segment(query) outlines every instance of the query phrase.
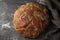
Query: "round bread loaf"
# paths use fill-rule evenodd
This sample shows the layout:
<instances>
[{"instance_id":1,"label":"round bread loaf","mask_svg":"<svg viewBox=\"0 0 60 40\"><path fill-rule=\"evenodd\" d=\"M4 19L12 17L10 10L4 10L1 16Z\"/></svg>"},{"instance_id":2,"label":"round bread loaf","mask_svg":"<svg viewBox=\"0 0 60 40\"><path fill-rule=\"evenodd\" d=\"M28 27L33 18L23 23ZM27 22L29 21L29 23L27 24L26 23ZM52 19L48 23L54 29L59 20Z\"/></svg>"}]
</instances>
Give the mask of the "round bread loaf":
<instances>
[{"instance_id":1,"label":"round bread loaf","mask_svg":"<svg viewBox=\"0 0 60 40\"><path fill-rule=\"evenodd\" d=\"M49 22L49 16L48 11L45 6L44 6L41 4L36 3L32 2L28 2L30 3L27 3L23 5L22 5L15 11L14 16L13 22L15 30L20 33L23 37L34 38L35 38L44 31L44 30L47 26Z\"/></svg>"}]
</instances>

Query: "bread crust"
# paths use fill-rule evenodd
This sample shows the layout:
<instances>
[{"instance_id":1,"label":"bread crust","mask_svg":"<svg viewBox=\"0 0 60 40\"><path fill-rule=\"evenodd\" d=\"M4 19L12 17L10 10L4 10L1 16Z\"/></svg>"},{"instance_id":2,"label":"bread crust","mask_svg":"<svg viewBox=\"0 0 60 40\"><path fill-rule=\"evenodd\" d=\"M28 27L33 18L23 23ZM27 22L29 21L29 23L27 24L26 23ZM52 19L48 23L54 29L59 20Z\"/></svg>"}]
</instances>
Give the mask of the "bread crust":
<instances>
[{"instance_id":1,"label":"bread crust","mask_svg":"<svg viewBox=\"0 0 60 40\"><path fill-rule=\"evenodd\" d=\"M35 38L44 31L44 30L47 26L49 22L49 17L48 10L45 8L47 7L45 7L41 4L30 2L31 3L27 3L23 5L19 6L19 8L15 11L13 21L14 27L16 31L20 33L23 37L34 38Z\"/></svg>"}]
</instances>

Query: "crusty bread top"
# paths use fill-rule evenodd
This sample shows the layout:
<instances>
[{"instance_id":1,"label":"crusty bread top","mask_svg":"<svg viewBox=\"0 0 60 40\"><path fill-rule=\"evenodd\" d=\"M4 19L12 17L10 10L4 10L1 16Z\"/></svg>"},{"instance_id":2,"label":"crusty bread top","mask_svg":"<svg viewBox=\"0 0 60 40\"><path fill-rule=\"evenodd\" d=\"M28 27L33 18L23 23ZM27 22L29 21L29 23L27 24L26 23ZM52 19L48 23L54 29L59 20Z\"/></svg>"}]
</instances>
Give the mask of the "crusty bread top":
<instances>
[{"instance_id":1,"label":"crusty bread top","mask_svg":"<svg viewBox=\"0 0 60 40\"><path fill-rule=\"evenodd\" d=\"M27 3L23 5L20 6L15 12L14 16L13 23L15 27L16 31L21 32L21 34L25 37L33 38L37 37L37 34L38 36L40 32L41 33L44 29L45 27L46 29L46 25L47 26L49 22L49 18L48 11L42 4L34 3L30 2L32 3ZM32 32L32 33L31 34L31 32Z\"/></svg>"}]
</instances>

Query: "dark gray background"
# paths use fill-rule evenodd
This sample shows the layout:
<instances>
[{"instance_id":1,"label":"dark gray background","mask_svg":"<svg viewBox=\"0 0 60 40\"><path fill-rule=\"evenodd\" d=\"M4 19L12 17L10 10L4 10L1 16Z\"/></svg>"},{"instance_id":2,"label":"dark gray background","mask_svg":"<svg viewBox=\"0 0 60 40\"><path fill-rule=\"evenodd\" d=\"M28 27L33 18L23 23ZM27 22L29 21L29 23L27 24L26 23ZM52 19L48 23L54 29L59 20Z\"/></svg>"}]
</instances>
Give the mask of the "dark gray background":
<instances>
[{"instance_id":1,"label":"dark gray background","mask_svg":"<svg viewBox=\"0 0 60 40\"><path fill-rule=\"evenodd\" d=\"M47 0L0 0L0 40L60 40L59 37L60 39L60 34L59 29L60 31L59 27L60 29L60 19L59 15L60 11L59 13L60 9L60 2L56 0L51 0L53 1ZM15 11L18 7L18 6L27 2L32 2L30 1L38 2L44 5L49 9L51 16L52 16L51 21L49 24L48 28L40 35L39 36L38 38L34 39L24 38L16 32L13 26L13 22L12 24L13 20L13 15ZM52 6L52 4L53 4L53 5Z\"/></svg>"}]
</instances>

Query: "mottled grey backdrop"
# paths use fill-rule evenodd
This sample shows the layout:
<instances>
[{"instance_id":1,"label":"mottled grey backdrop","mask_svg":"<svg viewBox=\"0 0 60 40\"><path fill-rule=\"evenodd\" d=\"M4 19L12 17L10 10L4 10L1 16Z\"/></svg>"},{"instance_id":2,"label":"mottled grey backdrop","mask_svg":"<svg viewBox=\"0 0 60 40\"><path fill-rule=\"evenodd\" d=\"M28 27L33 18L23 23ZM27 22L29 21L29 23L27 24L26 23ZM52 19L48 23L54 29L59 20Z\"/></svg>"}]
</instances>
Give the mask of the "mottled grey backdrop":
<instances>
[{"instance_id":1,"label":"mottled grey backdrop","mask_svg":"<svg viewBox=\"0 0 60 40\"><path fill-rule=\"evenodd\" d=\"M52 9L52 6L50 5L49 0L0 0L0 40L47 40L46 38L48 38L48 40L52 39L51 40L58 40L58 38L60 38L60 37L58 37L58 36L60 33L57 34L57 37L55 36L55 38L57 38L57 39L54 39L54 38L50 38L47 35L51 35L51 33L53 33L56 32L58 29L55 28L60 28L60 25L59 25L59 20L57 21L56 20L52 20L52 22L50 22L50 24L49 24L48 28L39 37L35 39L28 39L28 38L23 38L23 37L21 37L22 36L17 33L14 28L13 26L13 23L12 22L13 22L13 15L16 9L18 8L19 5L20 5L27 2L31 2L31 1L38 2L46 6L51 10L51 12L54 19L60 19L58 18L57 11L55 9ZM60 8L60 7L57 7L58 10L60 10L59 8ZM53 31L51 31L52 29ZM56 24L54 25L54 24ZM54 0L53 0L54 1ZM56 15L55 15L56 14ZM54 37L54 36L53 36Z\"/></svg>"}]
</instances>

